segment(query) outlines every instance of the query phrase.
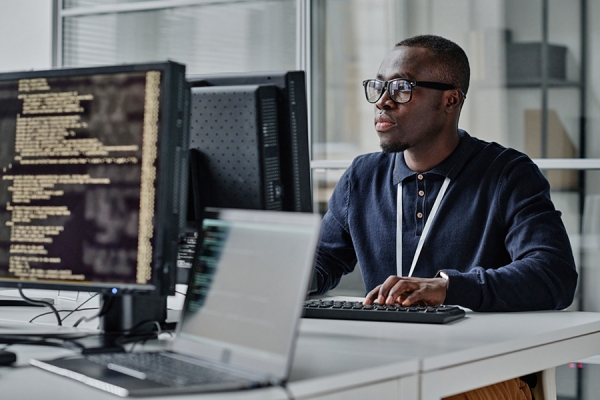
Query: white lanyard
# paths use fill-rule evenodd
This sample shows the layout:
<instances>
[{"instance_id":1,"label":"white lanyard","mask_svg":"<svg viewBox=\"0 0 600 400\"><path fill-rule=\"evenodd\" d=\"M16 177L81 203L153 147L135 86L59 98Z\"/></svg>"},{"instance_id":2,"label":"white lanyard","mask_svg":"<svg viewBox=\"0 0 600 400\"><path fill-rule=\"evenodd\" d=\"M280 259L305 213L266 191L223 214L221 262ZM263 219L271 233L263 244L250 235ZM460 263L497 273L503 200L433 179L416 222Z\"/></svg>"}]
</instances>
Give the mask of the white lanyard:
<instances>
[{"instance_id":1,"label":"white lanyard","mask_svg":"<svg viewBox=\"0 0 600 400\"><path fill-rule=\"evenodd\" d=\"M408 276L412 276L415 267L419 257L425 240L433 220L439 208L441 201L444 196L450 182L450 178L446 177L432 207L430 215L427 219L416 249ZM402 276L402 217L403 213L402 208L402 182L398 183L397 198L397 229L396 242L397 264L397 276Z\"/></svg>"}]
</instances>

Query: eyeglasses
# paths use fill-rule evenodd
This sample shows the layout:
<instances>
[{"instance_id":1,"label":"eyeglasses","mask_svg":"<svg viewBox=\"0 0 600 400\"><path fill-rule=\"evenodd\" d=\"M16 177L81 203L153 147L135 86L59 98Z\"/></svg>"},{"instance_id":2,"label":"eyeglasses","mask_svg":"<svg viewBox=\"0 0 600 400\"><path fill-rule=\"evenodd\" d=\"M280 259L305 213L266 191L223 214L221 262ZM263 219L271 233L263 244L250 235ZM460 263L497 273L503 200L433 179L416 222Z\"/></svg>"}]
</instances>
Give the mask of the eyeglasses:
<instances>
[{"instance_id":1,"label":"eyeglasses","mask_svg":"<svg viewBox=\"0 0 600 400\"><path fill-rule=\"evenodd\" d=\"M403 79L396 79L388 81L382 81L375 79L364 80L363 82L366 98L369 103L376 103L383 95L386 89L390 97L395 103L406 103L411 100L413 88L417 86L443 91L447 90L456 89L454 85L436 82L418 81ZM465 93L461 91L463 98L466 98Z\"/></svg>"}]
</instances>

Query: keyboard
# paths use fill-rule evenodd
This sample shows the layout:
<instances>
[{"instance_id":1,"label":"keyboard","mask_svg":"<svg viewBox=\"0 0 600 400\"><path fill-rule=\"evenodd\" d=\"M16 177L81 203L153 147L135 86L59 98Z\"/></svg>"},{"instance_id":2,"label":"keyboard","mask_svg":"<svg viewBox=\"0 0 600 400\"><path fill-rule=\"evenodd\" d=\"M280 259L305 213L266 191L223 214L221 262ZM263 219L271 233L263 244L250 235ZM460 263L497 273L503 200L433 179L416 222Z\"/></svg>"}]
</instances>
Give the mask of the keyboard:
<instances>
[{"instance_id":1,"label":"keyboard","mask_svg":"<svg viewBox=\"0 0 600 400\"><path fill-rule=\"evenodd\" d=\"M308 300L304 303L303 318L333 319L396 322L426 323L433 324L442 324L463 318L465 315L465 311L459 307L450 305L432 306L414 306L404 307L398 304L390 305L372 304L374 305L363 305L361 301L341 301L317 299L313 300Z\"/></svg>"}]
</instances>

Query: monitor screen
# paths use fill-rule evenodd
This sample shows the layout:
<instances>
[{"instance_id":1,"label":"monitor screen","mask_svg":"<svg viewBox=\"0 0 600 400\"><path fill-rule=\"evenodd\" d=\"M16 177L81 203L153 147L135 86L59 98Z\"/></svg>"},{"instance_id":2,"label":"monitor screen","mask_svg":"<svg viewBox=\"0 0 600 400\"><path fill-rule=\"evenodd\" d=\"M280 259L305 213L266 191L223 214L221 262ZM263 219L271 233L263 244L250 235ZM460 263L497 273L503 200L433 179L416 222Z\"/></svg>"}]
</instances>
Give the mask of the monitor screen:
<instances>
[{"instance_id":1,"label":"monitor screen","mask_svg":"<svg viewBox=\"0 0 600 400\"><path fill-rule=\"evenodd\" d=\"M174 292L177 244L184 231L187 183L187 130L189 95L184 66L173 62L151 64L69 69L0 74L0 131L3 139L0 154L0 286L100 291L107 293L145 293L170 294Z\"/></svg>"}]
</instances>

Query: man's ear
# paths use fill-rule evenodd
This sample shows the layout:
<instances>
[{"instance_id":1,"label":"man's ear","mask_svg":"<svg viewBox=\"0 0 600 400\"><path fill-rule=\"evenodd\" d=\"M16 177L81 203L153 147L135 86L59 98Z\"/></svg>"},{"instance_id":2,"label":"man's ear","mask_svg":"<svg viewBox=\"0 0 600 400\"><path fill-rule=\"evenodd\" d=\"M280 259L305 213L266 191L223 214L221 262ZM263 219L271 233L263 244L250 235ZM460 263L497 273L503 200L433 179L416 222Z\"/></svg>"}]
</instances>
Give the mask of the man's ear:
<instances>
[{"instance_id":1,"label":"man's ear","mask_svg":"<svg viewBox=\"0 0 600 400\"><path fill-rule=\"evenodd\" d=\"M463 95L459 89L455 89L453 90L449 90L445 92L444 100L445 102L445 108L447 112L453 112L460 108L462 104L463 100Z\"/></svg>"}]
</instances>

